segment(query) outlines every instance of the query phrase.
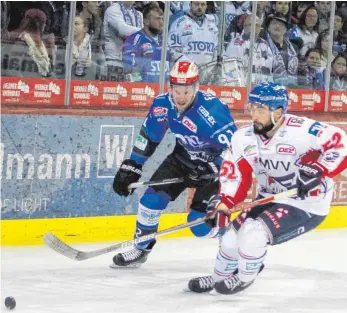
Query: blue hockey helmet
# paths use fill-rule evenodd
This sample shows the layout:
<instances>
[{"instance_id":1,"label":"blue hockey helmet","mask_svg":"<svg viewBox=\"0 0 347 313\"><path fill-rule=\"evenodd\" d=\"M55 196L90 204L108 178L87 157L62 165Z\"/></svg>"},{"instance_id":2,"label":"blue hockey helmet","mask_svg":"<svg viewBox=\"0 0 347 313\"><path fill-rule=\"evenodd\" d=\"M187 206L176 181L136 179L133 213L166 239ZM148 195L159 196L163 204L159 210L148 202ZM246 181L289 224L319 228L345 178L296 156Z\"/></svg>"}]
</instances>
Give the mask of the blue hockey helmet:
<instances>
[{"instance_id":1,"label":"blue hockey helmet","mask_svg":"<svg viewBox=\"0 0 347 313\"><path fill-rule=\"evenodd\" d=\"M268 82L264 82L259 84L253 88L249 95L249 104L259 104L263 106L267 106L271 112L281 107L284 115L286 113L288 106L288 93L286 87L278 83Z\"/></svg>"}]
</instances>

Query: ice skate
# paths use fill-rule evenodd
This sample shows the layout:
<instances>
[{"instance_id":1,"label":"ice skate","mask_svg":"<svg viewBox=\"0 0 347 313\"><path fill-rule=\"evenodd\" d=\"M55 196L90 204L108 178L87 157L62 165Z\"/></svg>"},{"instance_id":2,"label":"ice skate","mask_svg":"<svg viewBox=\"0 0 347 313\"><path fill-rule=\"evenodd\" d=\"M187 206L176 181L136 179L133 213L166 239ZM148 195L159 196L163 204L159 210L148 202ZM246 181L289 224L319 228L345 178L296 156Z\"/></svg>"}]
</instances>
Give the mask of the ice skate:
<instances>
[{"instance_id":1,"label":"ice skate","mask_svg":"<svg viewBox=\"0 0 347 313\"><path fill-rule=\"evenodd\" d=\"M238 273L234 273L234 274L227 278L221 281L215 283L214 290L212 290L210 294L212 295L216 295L220 294L224 295L228 295L237 293L247 288L251 285L252 285L255 280L246 283L241 281L238 276ZM258 274L263 270L264 266L263 264L262 264L259 270Z\"/></svg>"},{"instance_id":2,"label":"ice skate","mask_svg":"<svg viewBox=\"0 0 347 313\"><path fill-rule=\"evenodd\" d=\"M204 293L213 290L215 283L212 277L213 276L202 276L204 277L199 277L191 279L188 284L188 288L183 289L186 291L189 291L197 293Z\"/></svg>"},{"instance_id":3,"label":"ice skate","mask_svg":"<svg viewBox=\"0 0 347 313\"><path fill-rule=\"evenodd\" d=\"M133 247L135 248L131 250L126 252L119 253L113 257L113 263L109 266L112 268L136 268L140 267L143 263L145 263L155 243L155 241L153 241L145 248L139 248Z\"/></svg>"}]
</instances>

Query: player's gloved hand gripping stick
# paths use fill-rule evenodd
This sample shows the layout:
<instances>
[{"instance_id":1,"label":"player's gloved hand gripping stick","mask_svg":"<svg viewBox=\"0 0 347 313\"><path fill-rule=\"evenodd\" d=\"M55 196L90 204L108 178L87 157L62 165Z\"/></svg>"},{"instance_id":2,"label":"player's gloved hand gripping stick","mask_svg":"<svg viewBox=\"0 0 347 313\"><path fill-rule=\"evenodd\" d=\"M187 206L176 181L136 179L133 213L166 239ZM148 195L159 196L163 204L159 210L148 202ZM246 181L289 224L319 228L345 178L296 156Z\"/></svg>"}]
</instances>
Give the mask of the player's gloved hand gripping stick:
<instances>
[{"instance_id":1,"label":"player's gloved hand gripping stick","mask_svg":"<svg viewBox=\"0 0 347 313\"><path fill-rule=\"evenodd\" d=\"M161 236L194 226L204 223L211 216L207 216L190 222L172 227L155 233L119 243L114 245L96 250L90 251L81 251L74 248L68 245L61 240L53 234L49 232L44 235L43 239L46 245L57 252L65 256L74 260L84 260L88 259L111 252L119 249L129 247L134 245L138 243L144 242L155 238ZM247 204L246 208L251 208L258 205L264 204L283 198L292 196L297 194L297 188L278 194L263 199L257 200Z\"/></svg>"}]
</instances>

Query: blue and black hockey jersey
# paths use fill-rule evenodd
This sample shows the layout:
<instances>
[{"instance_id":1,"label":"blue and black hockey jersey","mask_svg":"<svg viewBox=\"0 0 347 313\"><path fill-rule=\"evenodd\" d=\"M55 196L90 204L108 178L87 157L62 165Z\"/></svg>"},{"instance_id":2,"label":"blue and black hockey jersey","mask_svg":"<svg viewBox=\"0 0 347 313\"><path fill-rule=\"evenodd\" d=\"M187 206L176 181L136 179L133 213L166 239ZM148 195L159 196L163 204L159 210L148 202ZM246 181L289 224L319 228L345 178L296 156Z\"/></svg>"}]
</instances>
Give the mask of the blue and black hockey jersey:
<instances>
[{"instance_id":1,"label":"blue and black hockey jersey","mask_svg":"<svg viewBox=\"0 0 347 313\"><path fill-rule=\"evenodd\" d=\"M216 162L220 164L221 160L220 155L230 145L232 135L237 129L228 107L216 97L199 91L191 107L183 113L178 112L174 104L170 93L160 95L154 100L140 131L135 143L131 156L132 159L143 165L152 154L162 139L168 129L176 136L176 145L174 152L185 159L189 163L197 165L202 162Z\"/></svg>"}]
</instances>

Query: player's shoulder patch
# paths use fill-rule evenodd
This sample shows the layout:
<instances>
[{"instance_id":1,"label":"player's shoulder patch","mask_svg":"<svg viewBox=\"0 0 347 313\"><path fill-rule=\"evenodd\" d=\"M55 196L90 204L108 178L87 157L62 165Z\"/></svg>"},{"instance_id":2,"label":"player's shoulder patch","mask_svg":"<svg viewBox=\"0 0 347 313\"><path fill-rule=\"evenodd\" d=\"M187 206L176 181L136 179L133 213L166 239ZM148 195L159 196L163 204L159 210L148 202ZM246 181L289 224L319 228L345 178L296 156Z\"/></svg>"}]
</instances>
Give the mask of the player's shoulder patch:
<instances>
[{"instance_id":1,"label":"player's shoulder patch","mask_svg":"<svg viewBox=\"0 0 347 313\"><path fill-rule=\"evenodd\" d=\"M168 100L166 97L167 94L164 94L157 96L154 100L151 107L150 108L150 115L158 121L161 122L167 119L169 110L168 104Z\"/></svg>"},{"instance_id":2,"label":"player's shoulder patch","mask_svg":"<svg viewBox=\"0 0 347 313\"><path fill-rule=\"evenodd\" d=\"M325 125L323 123L316 121L311 120L310 123L311 121L308 131L308 133L314 136L318 137L320 136L322 132L325 127Z\"/></svg>"},{"instance_id":3,"label":"player's shoulder patch","mask_svg":"<svg viewBox=\"0 0 347 313\"><path fill-rule=\"evenodd\" d=\"M301 117L294 116L290 116L286 121L286 125L290 127L302 127L304 124L306 119Z\"/></svg>"}]
</instances>

